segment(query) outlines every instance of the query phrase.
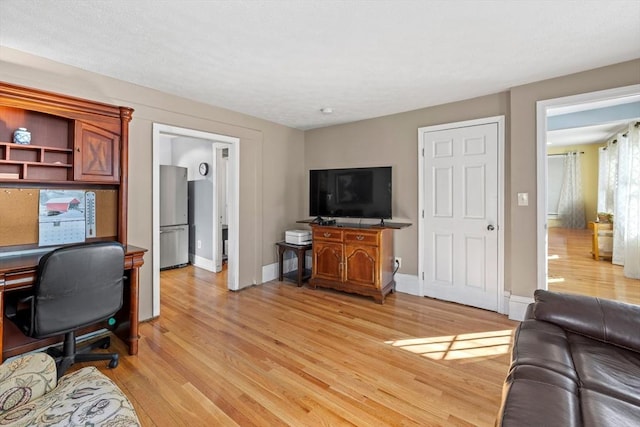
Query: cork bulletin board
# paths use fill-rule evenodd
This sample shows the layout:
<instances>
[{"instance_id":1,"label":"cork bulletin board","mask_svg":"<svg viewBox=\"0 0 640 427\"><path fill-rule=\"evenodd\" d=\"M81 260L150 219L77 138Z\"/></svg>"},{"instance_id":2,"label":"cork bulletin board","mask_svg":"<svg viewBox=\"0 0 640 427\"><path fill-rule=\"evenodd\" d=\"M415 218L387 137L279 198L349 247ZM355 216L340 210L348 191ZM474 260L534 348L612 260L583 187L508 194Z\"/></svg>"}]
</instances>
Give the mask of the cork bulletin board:
<instances>
[{"instance_id":1,"label":"cork bulletin board","mask_svg":"<svg viewBox=\"0 0 640 427\"><path fill-rule=\"evenodd\" d=\"M90 190L96 192L96 237L113 237L117 236L118 200L118 195L117 190L99 190Z\"/></svg>"},{"instance_id":2,"label":"cork bulletin board","mask_svg":"<svg viewBox=\"0 0 640 427\"><path fill-rule=\"evenodd\" d=\"M0 246L4 246L30 244L36 244L38 241L38 220L39 198L39 189L0 188Z\"/></svg>"},{"instance_id":3,"label":"cork bulletin board","mask_svg":"<svg viewBox=\"0 0 640 427\"><path fill-rule=\"evenodd\" d=\"M35 188L0 188L0 246L25 245L37 245L39 234L39 208L40 190ZM91 189L85 191L92 191L96 193L96 238L117 237L118 205L118 190Z\"/></svg>"}]
</instances>

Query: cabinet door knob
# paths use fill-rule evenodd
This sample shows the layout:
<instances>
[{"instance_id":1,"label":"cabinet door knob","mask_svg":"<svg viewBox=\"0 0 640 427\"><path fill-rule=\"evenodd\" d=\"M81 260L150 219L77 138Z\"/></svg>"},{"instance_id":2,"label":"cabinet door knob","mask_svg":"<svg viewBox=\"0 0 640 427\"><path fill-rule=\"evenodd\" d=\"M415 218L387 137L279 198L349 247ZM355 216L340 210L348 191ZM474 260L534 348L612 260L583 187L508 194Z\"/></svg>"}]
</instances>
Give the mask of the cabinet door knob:
<instances>
[{"instance_id":1,"label":"cabinet door knob","mask_svg":"<svg viewBox=\"0 0 640 427\"><path fill-rule=\"evenodd\" d=\"M327 238L331 236L331 233L325 232L324 233L324 237L325 237Z\"/></svg>"},{"instance_id":2,"label":"cabinet door knob","mask_svg":"<svg viewBox=\"0 0 640 427\"><path fill-rule=\"evenodd\" d=\"M77 150L75 151L80 152L80 148L79 147L75 149Z\"/></svg>"},{"instance_id":3,"label":"cabinet door knob","mask_svg":"<svg viewBox=\"0 0 640 427\"><path fill-rule=\"evenodd\" d=\"M357 235L356 238L357 240L362 241L364 238L364 236L362 235Z\"/></svg>"},{"instance_id":4,"label":"cabinet door knob","mask_svg":"<svg viewBox=\"0 0 640 427\"><path fill-rule=\"evenodd\" d=\"M496 228L492 225L488 225L487 228L488 231L492 231Z\"/></svg>"}]
</instances>

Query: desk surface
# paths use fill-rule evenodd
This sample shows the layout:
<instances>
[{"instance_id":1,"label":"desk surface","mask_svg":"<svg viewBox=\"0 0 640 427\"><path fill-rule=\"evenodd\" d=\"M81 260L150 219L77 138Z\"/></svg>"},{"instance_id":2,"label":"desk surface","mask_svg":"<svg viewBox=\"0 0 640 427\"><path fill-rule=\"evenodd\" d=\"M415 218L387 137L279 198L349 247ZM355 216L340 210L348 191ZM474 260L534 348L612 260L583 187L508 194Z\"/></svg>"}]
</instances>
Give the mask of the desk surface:
<instances>
[{"instance_id":1,"label":"desk surface","mask_svg":"<svg viewBox=\"0 0 640 427\"><path fill-rule=\"evenodd\" d=\"M36 268L42 256L50 251L45 251L39 252L32 252L27 254L15 255L4 257L0 257L0 274L19 271L20 270L27 270ZM125 256L129 255L129 256L146 252L146 249L130 245L125 246Z\"/></svg>"}]
</instances>

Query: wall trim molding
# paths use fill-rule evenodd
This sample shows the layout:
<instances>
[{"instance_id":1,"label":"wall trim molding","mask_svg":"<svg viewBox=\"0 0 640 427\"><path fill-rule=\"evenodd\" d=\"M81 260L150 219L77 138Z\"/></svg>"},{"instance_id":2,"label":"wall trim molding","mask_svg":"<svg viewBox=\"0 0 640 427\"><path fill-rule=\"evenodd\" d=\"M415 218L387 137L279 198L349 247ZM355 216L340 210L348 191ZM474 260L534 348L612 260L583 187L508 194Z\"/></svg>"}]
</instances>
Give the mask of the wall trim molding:
<instances>
[{"instance_id":1,"label":"wall trim molding","mask_svg":"<svg viewBox=\"0 0 640 427\"><path fill-rule=\"evenodd\" d=\"M422 293L422 287L419 280L417 275L413 275L396 273L394 277L396 284L396 291L416 296L424 296Z\"/></svg>"},{"instance_id":2,"label":"wall trim molding","mask_svg":"<svg viewBox=\"0 0 640 427\"><path fill-rule=\"evenodd\" d=\"M189 254L189 258L191 263L195 266L206 270L211 272L215 272L215 265L213 261L213 260L198 256L198 255L193 254Z\"/></svg>"},{"instance_id":3,"label":"wall trim molding","mask_svg":"<svg viewBox=\"0 0 640 427\"><path fill-rule=\"evenodd\" d=\"M548 264L547 257L548 253L547 236L547 192L546 188L547 172L546 158L547 154L546 136L547 132L547 111L552 108L607 100L640 94L640 84L632 85L603 90L584 93L549 99L538 100L536 104L536 207L537 217L536 222L537 244L537 289L547 289Z\"/></svg>"},{"instance_id":4,"label":"wall trim molding","mask_svg":"<svg viewBox=\"0 0 640 427\"><path fill-rule=\"evenodd\" d=\"M278 263L276 262L277 263L273 263L266 265L265 264L262 268L262 283L265 283L270 281L275 280L278 278Z\"/></svg>"},{"instance_id":5,"label":"wall trim molding","mask_svg":"<svg viewBox=\"0 0 640 427\"><path fill-rule=\"evenodd\" d=\"M228 185L229 189L228 200L228 232L229 248L227 266L227 287L231 290L240 290L239 275L239 238L240 210L239 205L240 191L239 187L240 175L240 138L215 133L152 122L152 131L152 245L151 252L152 280L151 317L156 317L160 315L160 295L161 291L160 282L160 224L159 205L160 183L159 175L160 167L160 147L162 136L184 137L207 140L212 143L224 143L229 145L229 180Z\"/></svg>"},{"instance_id":6,"label":"wall trim molding","mask_svg":"<svg viewBox=\"0 0 640 427\"><path fill-rule=\"evenodd\" d=\"M525 316L526 310L528 305L534 302L534 299L531 297L524 297L515 295L511 295L509 299L509 307L508 316L510 320L523 321Z\"/></svg>"},{"instance_id":7,"label":"wall trim molding","mask_svg":"<svg viewBox=\"0 0 640 427\"><path fill-rule=\"evenodd\" d=\"M279 274L279 263L275 262L262 267L262 283L278 279ZM293 271L297 269L297 258L293 254L285 253L285 258L283 261L283 272L286 273ZM290 255L289 259L286 255Z\"/></svg>"}]
</instances>

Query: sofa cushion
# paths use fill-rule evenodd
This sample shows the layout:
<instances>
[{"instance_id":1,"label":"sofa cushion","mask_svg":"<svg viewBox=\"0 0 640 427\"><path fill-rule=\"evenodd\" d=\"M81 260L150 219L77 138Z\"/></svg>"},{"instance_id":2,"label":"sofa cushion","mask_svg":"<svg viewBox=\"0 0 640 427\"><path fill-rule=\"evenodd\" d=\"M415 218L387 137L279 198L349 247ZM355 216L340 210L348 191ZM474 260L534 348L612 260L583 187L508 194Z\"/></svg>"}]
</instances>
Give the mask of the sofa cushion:
<instances>
[{"instance_id":1,"label":"sofa cushion","mask_svg":"<svg viewBox=\"0 0 640 427\"><path fill-rule=\"evenodd\" d=\"M55 388L57 383L57 373L55 361L52 357L45 353L33 353L16 358L0 365L0 415L18 406L23 405L46 394Z\"/></svg>"},{"instance_id":2,"label":"sofa cushion","mask_svg":"<svg viewBox=\"0 0 640 427\"><path fill-rule=\"evenodd\" d=\"M583 390L581 397L582 416L585 427L594 427L613 426L617 427L630 426L638 426L640 422L640 406L635 405L605 394L602 394L592 390Z\"/></svg>"},{"instance_id":3,"label":"sofa cushion","mask_svg":"<svg viewBox=\"0 0 640 427\"><path fill-rule=\"evenodd\" d=\"M571 334L569 338L576 370L581 382L581 387L614 397L640 407L640 353L620 348L581 336Z\"/></svg>"},{"instance_id":4,"label":"sofa cushion","mask_svg":"<svg viewBox=\"0 0 640 427\"><path fill-rule=\"evenodd\" d=\"M518 344L514 346L512 352L512 365L531 365L543 367L564 375L575 381L578 380L571 355L570 345L565 332L563 329L550 323L542 322L534 320L525 320L520 324L515 333L514 342Z\"/></svg>"},{"instance_id":5,"label":"sofa cushion","mask_svg":"<svg viewBox=\"0 0 640 427\"><path fill-rule=\"evenodd\" d=\"M635 351L640 351L640 324L640 306L587 296L557 293L538 289L534 294L535 302L533 312L535 319L552 323L572 332L590 337L605 342L631 349Z\"/></svg>"},{"instance_id":6,"label":"sofa cushion","mask_svg":"<svg viewBox=\"0 0 640 427\"><path fill-rule=\"evenodd\" d=\"M515 366L508 375L503 390L503 399L496 425L524 427L529 426L554 425L566 427L582 426L579 396L576 384L565 376L556 372L536 366L524 365L526 366ZM540 420L553 420L553 424L545 424Z\"/></svg>"}]
</instances>

